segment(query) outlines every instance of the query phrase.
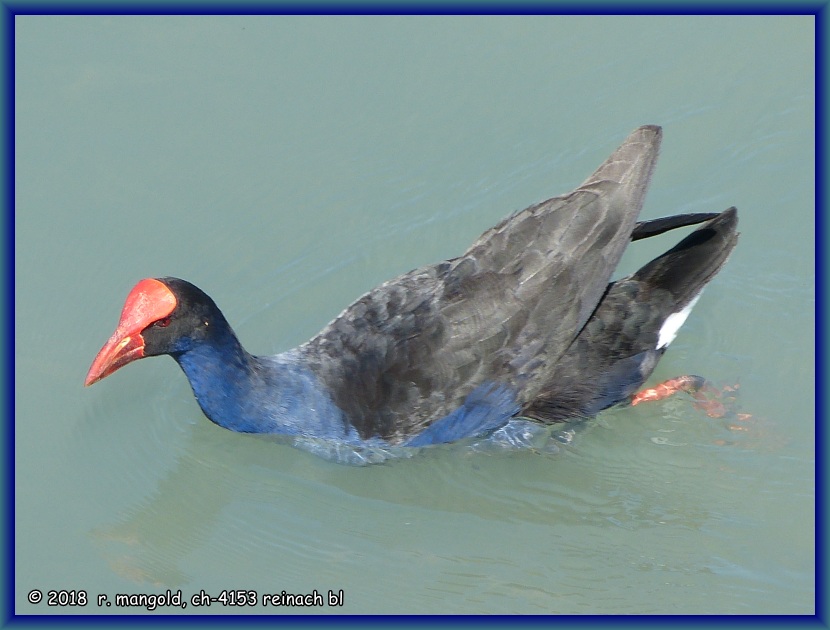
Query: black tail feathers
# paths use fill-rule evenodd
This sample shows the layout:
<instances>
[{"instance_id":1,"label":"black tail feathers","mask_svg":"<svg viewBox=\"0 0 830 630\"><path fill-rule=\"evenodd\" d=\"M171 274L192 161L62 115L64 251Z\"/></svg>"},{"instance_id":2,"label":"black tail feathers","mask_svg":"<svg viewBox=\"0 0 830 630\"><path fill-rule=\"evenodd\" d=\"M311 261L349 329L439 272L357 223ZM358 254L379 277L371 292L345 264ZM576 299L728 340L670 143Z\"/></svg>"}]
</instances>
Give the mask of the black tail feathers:
<instances>
[{"instance_id":1,"label":"black tail feathers","mask_svg":"<svg viewBox=\"0 0 830 630\"><path fill-rule=\"evenodd\" d=\"M634 274L634 278L651 286L668 290L675 296L678 305L683 305L695 297L724 264L738 240L737 226L738 222L737 210L734 206L716 215L682 240L674 247L647 264Z\"/></svg>"}]
</instances>

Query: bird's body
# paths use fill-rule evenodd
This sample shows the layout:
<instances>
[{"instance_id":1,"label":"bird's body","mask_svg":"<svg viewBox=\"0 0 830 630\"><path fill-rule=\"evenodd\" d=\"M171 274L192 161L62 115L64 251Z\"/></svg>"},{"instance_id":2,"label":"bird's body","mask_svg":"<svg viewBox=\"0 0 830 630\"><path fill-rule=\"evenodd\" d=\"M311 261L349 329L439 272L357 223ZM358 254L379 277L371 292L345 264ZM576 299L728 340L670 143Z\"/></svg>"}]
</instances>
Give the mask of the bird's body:
<instances>
[{"instance_id":1,"label":"bird's body","mask_svg":"<svg viewBox=\"0 0 830 630\"><path fill-rule=\"evenodd\" d=\"M215 423L236 431L292 435L358 445L425 446L493 432L518 415L546 423L593 415L628 398L645 382L705 285L721 267L737 241L735 208L712 215L686 215L636 223L657 157L661 135L658 126L636 129L612 156L575 191L517 212L483 234L461 257L414 270L385 283L359 298L311 340L295 349L268 358L251 355L244 349L212 299L190 283L174 278L141 281L130 293L117 332L97 357L86 379L89 385L135 358L170 353L182 367L205 414ZM629 241L704 220L708 221L671 250L627 278L609 281Z\"/></svg>"}]
</instances>

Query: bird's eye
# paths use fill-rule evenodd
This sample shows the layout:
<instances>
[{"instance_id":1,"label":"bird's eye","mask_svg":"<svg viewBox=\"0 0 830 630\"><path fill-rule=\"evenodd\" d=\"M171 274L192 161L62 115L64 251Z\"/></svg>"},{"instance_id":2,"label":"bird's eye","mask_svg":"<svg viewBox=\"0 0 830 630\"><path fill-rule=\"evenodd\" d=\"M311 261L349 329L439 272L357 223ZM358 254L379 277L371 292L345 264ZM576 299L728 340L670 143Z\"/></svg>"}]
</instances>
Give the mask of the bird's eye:
<instances>
[{"instance_id":1,"label":"bird's eye","mask_svg":"<svg viewBox=\"0 0 830 630\"><path fill-rule=\"evenodd\" d=\"M170 323L170 317L165 317L165 318L158 320L152 324L154 327L159 328L163 328L167 327Z\"/></svg>"}]
</instances>

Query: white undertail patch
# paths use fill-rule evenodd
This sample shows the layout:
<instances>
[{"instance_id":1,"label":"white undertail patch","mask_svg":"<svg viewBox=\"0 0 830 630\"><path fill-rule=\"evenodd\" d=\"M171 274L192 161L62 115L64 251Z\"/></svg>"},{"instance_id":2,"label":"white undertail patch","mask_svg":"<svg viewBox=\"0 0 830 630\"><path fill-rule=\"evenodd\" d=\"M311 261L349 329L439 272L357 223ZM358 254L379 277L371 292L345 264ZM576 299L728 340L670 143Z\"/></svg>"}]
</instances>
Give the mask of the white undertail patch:
<instances>
[{"instance_id":1,"label":"white undertail patch","mask_svg":"<svg viewBox=\"0 0 830 630\"><path fill-rule=\"evenodd\" d=\"M687 318L703 291L700 292L684 307L680 311L673 313L667 317L660 329L658 341L656 349L662 349L669 345L676 337L679 330Z\"/></svg>"}]
</instances>

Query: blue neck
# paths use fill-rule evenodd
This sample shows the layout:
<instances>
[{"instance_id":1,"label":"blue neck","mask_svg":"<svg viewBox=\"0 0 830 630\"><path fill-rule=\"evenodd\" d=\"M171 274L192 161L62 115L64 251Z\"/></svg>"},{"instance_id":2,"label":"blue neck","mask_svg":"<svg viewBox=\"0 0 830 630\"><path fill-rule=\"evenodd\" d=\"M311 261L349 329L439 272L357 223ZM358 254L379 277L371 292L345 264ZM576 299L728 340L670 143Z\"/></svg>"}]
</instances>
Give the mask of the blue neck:
<instances>
[{"instance_id":1,"label":"blue neck","mask_svg":"<svg viewBox=\"0 0 830 630\"><path fill-rule=\"evenodd\" d=\"M210 420L223 427L237 432L270 433L316 437L352 442L360 442L356 430L346 423L344 416L322 389L316 378L295 353L289 352L271 357L257 357L246 352L231 332L221 338L195 344L187 351L172 355L186 374L199 405Z\"/></svg>"},{"instance_id":2,"label":"blue neck","mask_svg":"<svg viewBox=\"0 0 830 630\"><path fill-rule=\"evenodd\" d=\"M186 374L196 398L205 415L216 424L237 432L278 434L330 440L355 446L384 445L384 441L379 438L362 439L304 361L301 354L295 350L268 357L253 356L246 352L229 328L219 331L214 327L214 335L208 340L182 339L182 350L171 354ZM495 383L485 383L474 390L457 409L405 442L405 446L417 447L449 442L467 437L484 435L505 424L519 409L513 390Z\"/></svg>"}]
</instances>

